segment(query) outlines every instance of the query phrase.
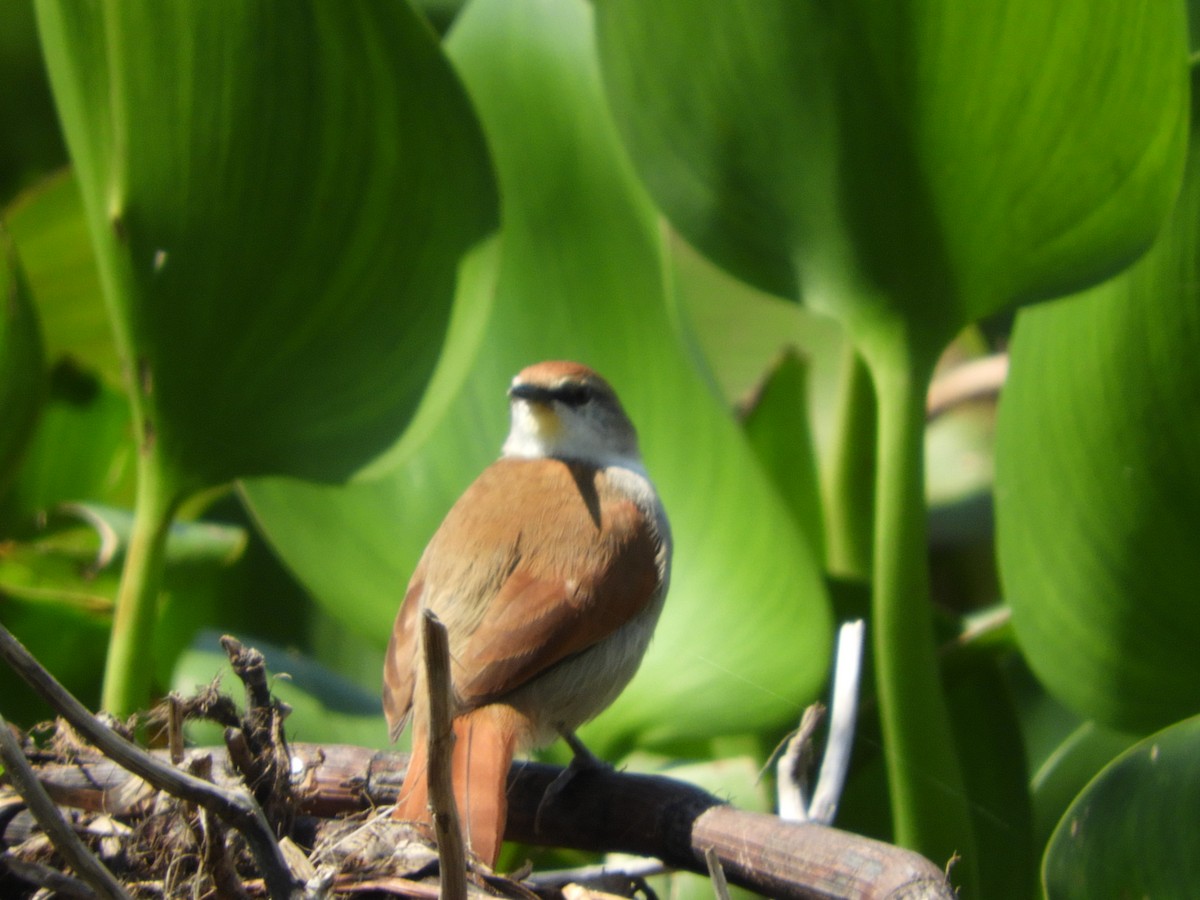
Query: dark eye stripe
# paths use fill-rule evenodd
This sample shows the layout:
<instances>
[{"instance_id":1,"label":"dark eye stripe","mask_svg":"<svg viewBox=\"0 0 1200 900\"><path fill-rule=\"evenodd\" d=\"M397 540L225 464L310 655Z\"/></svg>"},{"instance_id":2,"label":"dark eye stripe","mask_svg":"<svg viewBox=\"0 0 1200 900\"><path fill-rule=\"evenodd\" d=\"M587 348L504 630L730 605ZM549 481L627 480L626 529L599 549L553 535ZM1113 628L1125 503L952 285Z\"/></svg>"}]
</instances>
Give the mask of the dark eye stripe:
<instances>
[{"instance_id":1,"label":"dark eye stripe","mask_svg":"<svg viewBox=\"0 0 1200 900\"><path fill-rule=\"evenodd\" d=\"M576 407L581 406L592 398L593 393L591 389L585 385L575 384L568 384L557 388L553 392L554 397L569 406Z\"/></svg>"}]
</instances>

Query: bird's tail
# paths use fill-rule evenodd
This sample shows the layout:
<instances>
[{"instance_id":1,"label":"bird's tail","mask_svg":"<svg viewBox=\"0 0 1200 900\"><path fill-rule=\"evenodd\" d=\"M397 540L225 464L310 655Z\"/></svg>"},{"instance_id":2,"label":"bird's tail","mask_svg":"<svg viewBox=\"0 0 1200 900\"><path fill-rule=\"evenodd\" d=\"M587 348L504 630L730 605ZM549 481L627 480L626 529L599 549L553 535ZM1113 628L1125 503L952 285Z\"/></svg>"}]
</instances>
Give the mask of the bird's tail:
<instances>
[{"instance_id":1,"label":"bird's tail","mask_svg":"<svg viewBox=\"0 0 1200 900\"><path fill-rule=\"evenodd\" d=\"M455 740L452 758L452 783L460 820L468 847L489 865L494 866L499 854L507 819L507 776L522 733L523 717L509 706L495 704L473 710L457 718L453 725ZM428 763L426 739L423 728L414 723L412 755L393 816L397 819L432 824L427 777Z\"/></svg>"}]
</instances>

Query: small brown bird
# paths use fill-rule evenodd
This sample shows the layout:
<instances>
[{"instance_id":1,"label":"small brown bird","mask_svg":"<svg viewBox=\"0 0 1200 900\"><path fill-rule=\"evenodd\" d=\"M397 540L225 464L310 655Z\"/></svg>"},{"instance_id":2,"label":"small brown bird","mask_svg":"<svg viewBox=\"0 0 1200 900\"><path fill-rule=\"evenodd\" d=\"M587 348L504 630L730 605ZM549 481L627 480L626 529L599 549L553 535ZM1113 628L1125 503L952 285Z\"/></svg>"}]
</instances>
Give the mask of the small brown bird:
<instances>
[{"instance_id":1,"label":"small brown bird","mask_svg":"<svg viewBox=\"0 0 1200 900\"><path fill-rule=\"evenodd\" d=\"M419 560L394 625L384 669L383 703L393 741L413 718L413 752L394 817L429 823L426 746L428 713L418 636L421 609L431 609L446 627L450 646L456 739L452 769L456 800L471 850L494 866L507 822L506 778L515 753L565 737L608 706L632 678L647 648L667 591L672 547L667 517L642 462L634 429L609 384L585 365L554 360L530 366L516 376L510 389L511 427L500 458L483 471L449 512Z\"/></svg>"}]
</instances>

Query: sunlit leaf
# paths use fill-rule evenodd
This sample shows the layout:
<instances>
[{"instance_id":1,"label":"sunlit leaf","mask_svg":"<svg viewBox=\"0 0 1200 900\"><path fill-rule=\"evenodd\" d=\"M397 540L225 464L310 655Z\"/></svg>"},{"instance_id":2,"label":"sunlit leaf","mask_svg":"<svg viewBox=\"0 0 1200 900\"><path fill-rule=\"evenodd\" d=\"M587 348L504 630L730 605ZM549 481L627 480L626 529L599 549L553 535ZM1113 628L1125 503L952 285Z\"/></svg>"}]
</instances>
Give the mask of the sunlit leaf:
<instances>
[{"instance_id":1,"label":"sunlit leaf","mask_svg":"<svg viewBox=\"0 0 1200 900\"><path fill-rule=\"evenodd\" d=\"M121 385L121 371L111 325L103 300L94 249L90 238L79 185L69 170L64 170L20 195L9 213L11 232L19 249L45 333L46 355L52 364L62 364L100 376L108 385Z\"/></svg>"},{"instance_id":2,"label":"sunlit leaf","mask_svg":"<svg viewBox=\"0 0 1200 900\"><path fill-rule=\"evenodd\" d=\"M406 4L132 3L85 7L44 0L37 7L52 84L84 199L110 314L152 437L176 477L190 485L220 482L244 474L279 472L325 479L345 478L389 445L406 423L428 380L444 331L459 256L495 225L495 196L483 139L466 99L428 27Z\"/></svg>"},{"instance_id":3,"label":"sunlit leaf","mask_svg":"<svg viewBox=\"0 0 1200 900\"><path fill-rule=\"evenodd\" d=\"M1001 405L997 451L998 551L1003 578L1018 637L1031 666L1049 689L1083 716L1126 730L1149 730L1194 712L1200 702L1200 606L1195 601L1200 565L1195 549L1195 524L1200 517L1200 433L1195 426L1200 383L1200 252L1200 156L1193 150L1187 184L1169 224L1150 253L1126 274L1085 294L1020 314L1013 339L1011 376Z\"/></svg>"},{"instance_id":4,"label":"sunlit leaf","mask_svg":"<svg viewBox=\"0 0 1200 900\"><path fill-rule=\"evenodd\" d=\"M853 3L611 0L597 5L599 42L607 90L639 175L682 235L731 270L779 295L797 297L857 321L889 307L939 337L1009 303L1053 295L1097 280L1145 249L1176 191L1186 132L1186 24L1181 4L1075 0L1050 6L1031 0L978 7L940 0L903 4Z\"/></svg>"}]
</instances>

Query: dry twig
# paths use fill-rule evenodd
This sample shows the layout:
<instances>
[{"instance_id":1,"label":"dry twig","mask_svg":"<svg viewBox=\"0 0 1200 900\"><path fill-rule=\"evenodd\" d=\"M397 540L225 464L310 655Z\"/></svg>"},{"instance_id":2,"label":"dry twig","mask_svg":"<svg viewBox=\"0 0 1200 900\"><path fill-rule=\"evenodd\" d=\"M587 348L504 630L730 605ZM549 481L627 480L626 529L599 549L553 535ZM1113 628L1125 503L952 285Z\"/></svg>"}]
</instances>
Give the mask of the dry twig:
<instances>
[{"instance_id":1,"label":"dry twig","mask_svg":"<svg viewBox=\"0 0 1200 900\"><path fill-rule=\"evenodd\" d=\"M453 790L451 759L455 740L451 707L450 654L446 629L431 610L424 610L422 616L422 643L429 698L428 767L429 796L433 814L441 872L441 897L445 900L465 900L467 891L466 878L466 859L459 817Z\"/></svg>"}]
</instances>

